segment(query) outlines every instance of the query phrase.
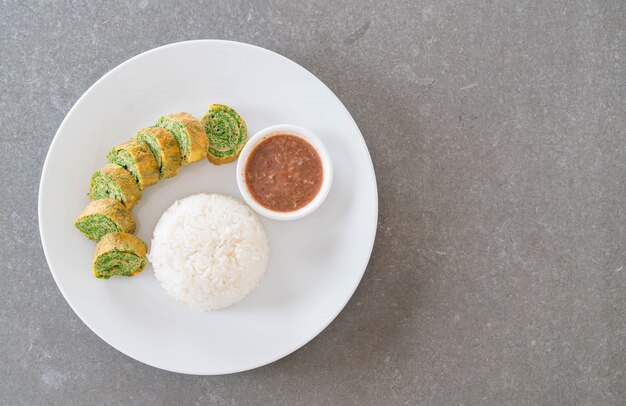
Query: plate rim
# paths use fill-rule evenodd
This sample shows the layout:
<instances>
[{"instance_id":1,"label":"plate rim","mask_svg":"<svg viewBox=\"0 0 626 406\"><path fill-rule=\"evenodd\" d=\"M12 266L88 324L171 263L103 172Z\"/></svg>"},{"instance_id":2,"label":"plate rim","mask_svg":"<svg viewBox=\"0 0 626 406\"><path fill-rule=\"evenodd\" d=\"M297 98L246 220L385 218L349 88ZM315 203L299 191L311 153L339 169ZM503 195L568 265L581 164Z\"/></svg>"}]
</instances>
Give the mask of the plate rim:
<instances>
[{"instance_id":1,"label":"plate rim","mask_svg":"<svg viewBox=\"0 0 626 406\"><path fill-rule=\"evenodd\" d=\"M343 310L354 294L361 282L371 258L377 234L379 210L379 199L377 181L371 154L361 131L353 117L339 98L324 82L303 66L292 60L274 51L255 45L237 41L217 39L198 39L175 42L156 47L140 53L124 61L108 71L92 84L78 99L66 114L58 128L48 148L42 169L38 191L38 224L40 239L48 267L57 287L65 300L75 314L89 329L94 334L112 348L138 362L161 370L188 375L207 376L227 375L256 369L273 363L293 353L308 344L331 324ZM47 246L42 225L42 189L47 176L51 155L57 144L59 134L64 130L69 118L80 104L99 84L118 70L138 59L152 53L168 48L186 45L196 43L220 43L238 47L251 48L272 54L300 69L312 79L320 83L336 100L350 119L354 127L360 136L360 142L369 156L369 169L373 184L375 194L374 203L374 212L375 216L371 239L364 264L360 266L361 272L345 301L327 321L321 324L321 327L307 338L286 349L270 360L266 360L246 368L236 368L218 373L204 373L195 371L191 368L187 370L165 368L149 361L139 359L134 356L119 349L103 338L92 326L63 288L49 260L49 250Z\"/></svg>"}]
</instances>

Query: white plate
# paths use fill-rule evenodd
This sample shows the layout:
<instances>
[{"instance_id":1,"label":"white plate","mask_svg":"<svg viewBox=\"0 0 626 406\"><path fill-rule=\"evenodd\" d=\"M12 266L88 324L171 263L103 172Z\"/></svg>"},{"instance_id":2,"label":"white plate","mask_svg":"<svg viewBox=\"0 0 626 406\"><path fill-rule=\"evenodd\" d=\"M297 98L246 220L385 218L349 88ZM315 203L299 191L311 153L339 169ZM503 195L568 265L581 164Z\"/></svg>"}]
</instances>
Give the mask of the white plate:
<instances>
[{"instance_id":1,"label":"white plate","mask_svg":"<svg viewBox=\"0 0 626 406\"><path fill-rule=\"evenodd\" d=\"M238 372L268 364L300 348L324 329L338 314L350 298L362 277L373 247L377 221L377 191L372 162L359 129L341 102L320 80L297 64L273 52L246 44L224 41L203 40L178 43L154 49L128 60L101 78L78 100L61 125L48 152L41 179L39 199L39 219L42 242L48 263L61 292L78 316L102 339L128 356L155 367L182 373L208 375ZM247 122L250 134L276 123L291 123L311 129L323 140L331 155L334 167L334 184L326 201L313 215L291 222L281 222L260 218L268 234L271 250L269 267L260 287L240 303L221 311L205 313L193 310L170 299L157 282L151 267L133 278L95 279L90 272L95 245L73 228L74 219L88 203L88 186L91 173L106 163L105 154L111 147L128 139L140 128L153 124L160 115L186 110L200 118L210 103L222 103L234 107ZM177 177L165 180L145 190L142 199L132 211L138 222L137 235L148 243L161 213L176 200L199 192L220 192L241 198L236 184L235 163L217 167L205 161L182 168Z\"/></svg>"}]
</instances>

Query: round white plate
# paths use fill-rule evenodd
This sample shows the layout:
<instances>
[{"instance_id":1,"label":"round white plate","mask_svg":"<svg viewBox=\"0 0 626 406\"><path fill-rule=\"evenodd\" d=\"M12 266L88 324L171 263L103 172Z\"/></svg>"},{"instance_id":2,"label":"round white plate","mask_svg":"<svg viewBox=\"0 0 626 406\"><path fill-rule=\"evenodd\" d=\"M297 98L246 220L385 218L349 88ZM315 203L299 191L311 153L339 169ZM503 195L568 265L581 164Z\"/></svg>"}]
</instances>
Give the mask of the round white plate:
<instances>
[{"instance_id":1,"label":"round white plate","mask_svg":"<svg viewBox=\"0 0 626 406\"><path fill-rule=\"evenodd\" d=\"M121 64L96 82L77 102L62 123L52 143L43 168L39 197L39 222L43 248L54 279L73 310L100 338L134 359L159 368L182 373L209 375L242 371L268 364L300 348L324 329L344 307L363 276L374 242L377 220L377 190L371 158L358 127L342 103L319 79L297 64L271 51L238 42L203 40L173 44L148 51ZM261 218L270 242L270 264L260 287L240 303L217 312L198 312L170 299L155 278L151 265L136 277L101 280L92 277L91 263L95 245L73 228L74 219L88 203L88 186L92 172L106 164L105 153L113 146L130 138L138 129L151 125L163 114L187 111L200 118L210 103L224 103L236 109L247 123L250 135L272 124L289 123L309 128L321 138L329 150L334 165L334 183L326 202L313 214L297 221L281 222ZM148 243L160 215L176 200L195 193L214 192L241 197L236 184L235 163L217 167L205 161L182 168L179 175L147 188L133 213L138 222L137 235Z\"/></svg>"}]
</instances>

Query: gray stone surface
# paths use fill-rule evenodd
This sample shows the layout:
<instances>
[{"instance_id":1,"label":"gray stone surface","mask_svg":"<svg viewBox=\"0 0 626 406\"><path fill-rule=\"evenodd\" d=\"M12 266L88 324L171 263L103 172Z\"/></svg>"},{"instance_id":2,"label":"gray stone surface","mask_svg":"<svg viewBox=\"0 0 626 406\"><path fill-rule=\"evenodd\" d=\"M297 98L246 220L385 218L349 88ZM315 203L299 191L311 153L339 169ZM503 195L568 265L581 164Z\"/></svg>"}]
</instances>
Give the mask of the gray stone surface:
<instances>
[{"instance_id":1,"label":"gray stone surface","mask_svg":"<svg viewBox=\"0 0 626 406\"><path fill-rule=\"evenodd\" d=\"M142 0L131 7L125 3L4 1L0 3L0 212L0 405L173 404L408 404L412 405L541 404L625 404L626 224L626 4L622 1L396 1L319 1L307 5L284 1L181 3ZM38 183L47 149L61 121L78 97L104 73L133 55L167 43L196 38L222 38L248 42L277 51L306 67L327 83L351 111L367 141L377 173L380 196L379 229L375 248L365 278L351 301L331 326L304 348L269 366L232 376L204 377L178 375L145 366L119 353L95 336L69 308L50 275L39 241L37 218Z\"/></svg>"}]
</instances>

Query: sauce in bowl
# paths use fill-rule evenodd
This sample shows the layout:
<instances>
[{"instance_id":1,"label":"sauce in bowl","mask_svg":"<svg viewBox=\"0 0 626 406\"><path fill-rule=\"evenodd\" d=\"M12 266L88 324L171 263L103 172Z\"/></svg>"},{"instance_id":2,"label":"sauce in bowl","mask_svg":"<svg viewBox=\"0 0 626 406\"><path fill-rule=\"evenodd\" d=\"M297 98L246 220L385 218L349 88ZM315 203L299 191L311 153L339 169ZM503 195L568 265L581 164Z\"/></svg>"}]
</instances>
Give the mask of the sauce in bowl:
<instances>
[{"instance_id":1,"label":"sauce in bowl","mask_svg":"<svg viewBox=\"0 0 626 406\"><path fill-rule=\"evenodd\" d=\"M310 143L298 136L286 133L281 133L267 137L255 146L247 160L244 172L245 180L248 189L254 200L267 209L279 212L290 212L295 211L309 204L319 192L323 181L323 168L321 159L317 151Z\"/></svg>"}]
</instances>

